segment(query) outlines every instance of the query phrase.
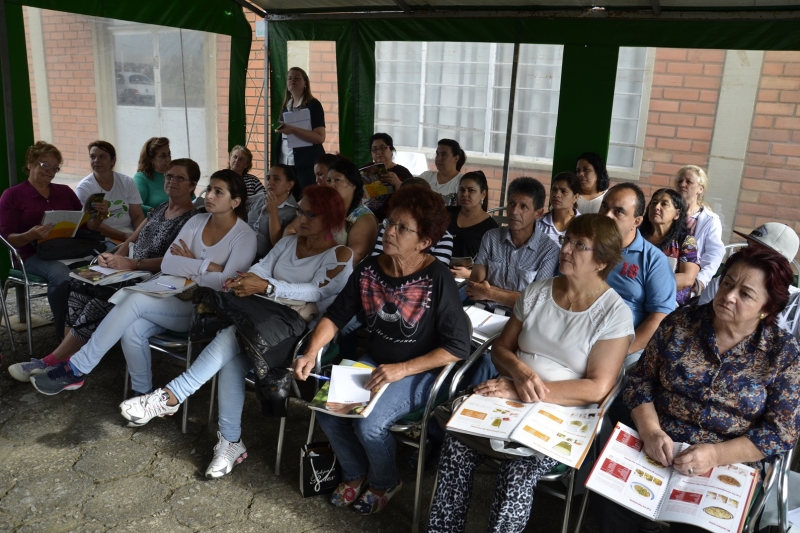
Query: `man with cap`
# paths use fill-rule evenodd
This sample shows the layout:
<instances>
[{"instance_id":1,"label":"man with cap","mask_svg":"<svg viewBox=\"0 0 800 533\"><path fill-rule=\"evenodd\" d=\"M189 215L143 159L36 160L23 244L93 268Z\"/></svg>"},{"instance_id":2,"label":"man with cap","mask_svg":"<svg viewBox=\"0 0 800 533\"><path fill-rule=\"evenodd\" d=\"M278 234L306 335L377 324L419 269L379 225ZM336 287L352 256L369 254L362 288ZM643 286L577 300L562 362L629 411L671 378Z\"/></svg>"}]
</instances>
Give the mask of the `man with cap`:
<instances>
[{"instance_id":1,"label":"man with cap","mask_svg":"<svg viewBox=\"0 0 800 533\"><path fill-rule=\"evenodd\" d=\"M762 246L770 248L780 253L791 263L794 259L800 247L800 239L794 230L784 224L776 222L771 222L762 225L747 234L735 231L737 235L745 238L750 246ZM798 320L798 310L800 310L800 289L791 285L789 289L790 299L785 309L778 314L777 324L800 340L800 320ZM712 301L719 287L720 278L716 277L711 280L699 298L698 305L702 305Z\"/></svg>"}]
</instances>

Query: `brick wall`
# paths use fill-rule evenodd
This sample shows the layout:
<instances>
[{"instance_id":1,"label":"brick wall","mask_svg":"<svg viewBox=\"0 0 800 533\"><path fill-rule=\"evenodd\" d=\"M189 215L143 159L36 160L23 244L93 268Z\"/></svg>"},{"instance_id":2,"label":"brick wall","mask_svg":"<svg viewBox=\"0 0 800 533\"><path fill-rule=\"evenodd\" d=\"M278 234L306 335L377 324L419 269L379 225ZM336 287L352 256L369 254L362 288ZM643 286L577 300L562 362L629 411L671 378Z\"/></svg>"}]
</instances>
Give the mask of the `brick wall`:
<instances>
[{"instance_id":1,"label":"brick wall","mask_svg":"<svg viewBox=\"0 0 800 533\"><path fill-rule=\"evenodd\" d=\"M800 51L765 52L755 112L734 226L737 231L748 232L753 228L766 222L775 221L784 223L800 232L800 104Z\"/></svg>"},{"instance_id":2,"label":"brick wall","mask_svg":"<svg viewBox=\"0 0 800 533\"><path fill-rule=\"evenodd\" d=\"M309 76L312 93L321 103L325 112L326 132L326 140L324 144L325 152L339 152L338 89L336 55L335 41L312 41L309 47Z\"/></svg>"}]
</instances>

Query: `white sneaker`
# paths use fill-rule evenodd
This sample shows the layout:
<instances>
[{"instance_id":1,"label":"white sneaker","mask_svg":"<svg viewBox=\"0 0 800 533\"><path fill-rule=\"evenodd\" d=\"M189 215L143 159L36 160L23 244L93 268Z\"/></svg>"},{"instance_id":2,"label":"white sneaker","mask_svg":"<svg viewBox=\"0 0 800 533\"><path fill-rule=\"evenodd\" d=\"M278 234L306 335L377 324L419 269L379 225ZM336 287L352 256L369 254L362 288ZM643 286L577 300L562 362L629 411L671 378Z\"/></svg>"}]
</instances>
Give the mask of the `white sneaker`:
<instances>
[{"instance_id":1,"label":"white sneaker","mask_svg":"<svg viewBox=\"0 0 800 533\"><path fill-rule=\"evenodd\" d=\"M122 416L130 422L129 426L142 426L146 424L154 417L162 417L166 415L171 416L179 410L180 404L173 406L167 406L169 396L167 392L160 388L151 393L136 397L123 401L120 405L120 411Z\"/></svg>"},{"instance_id":2,"label":"white sneaker","mask_svg":"<svg viewBox=\"0 0 800 533\"><path fill-rule=\"evenodd\" d=\"M40 359L31 358L30 362L12 364L8 367L8 371L13 379L23 382L30 382L30 377L53 369L55 367L49 367Z\"/></svg>"},{"instance_id":3,"label":"white sneaker","mask_svg":"<svg viewBox=\"0 0 800 533\"><path fill-rule=\"evenodd\" d=\"M246 448L240 438L239 442L228 442L218 430L217 434L219 441L214 448L214 456L205 473L206 478L219 478L229 473L235 465L242 462L247 457Z\"/></svg>"}]
</instances>

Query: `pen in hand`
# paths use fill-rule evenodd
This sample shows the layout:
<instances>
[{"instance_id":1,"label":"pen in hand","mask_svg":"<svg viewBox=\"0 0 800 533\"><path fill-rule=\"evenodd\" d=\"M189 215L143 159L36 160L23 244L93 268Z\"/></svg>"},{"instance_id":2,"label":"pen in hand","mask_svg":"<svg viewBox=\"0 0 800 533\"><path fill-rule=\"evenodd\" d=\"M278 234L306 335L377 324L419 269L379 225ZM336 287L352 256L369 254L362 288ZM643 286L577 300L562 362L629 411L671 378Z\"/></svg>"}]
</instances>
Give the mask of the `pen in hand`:
<instances>
[{"instance_id":1,"label":"pen in hand","mask_svg":"<svg viewBox=\"0 0 800 533\"><path fill-rule=\"evenodd\" d=\"M329 377L325 376L314 373L309 373L308 375L309 377L313 377L323 381L329 381L332 379ZM293 372L293 369L289 368L286 369Z\"/></svg>"}]
</instances>

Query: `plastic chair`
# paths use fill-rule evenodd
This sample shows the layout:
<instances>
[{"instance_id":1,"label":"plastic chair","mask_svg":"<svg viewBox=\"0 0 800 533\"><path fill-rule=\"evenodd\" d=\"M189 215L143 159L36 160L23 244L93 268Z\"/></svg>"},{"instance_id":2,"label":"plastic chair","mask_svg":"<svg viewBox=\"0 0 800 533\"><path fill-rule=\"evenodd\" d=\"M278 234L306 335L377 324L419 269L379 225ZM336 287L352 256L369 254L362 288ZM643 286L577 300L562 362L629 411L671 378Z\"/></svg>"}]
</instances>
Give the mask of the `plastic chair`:
<instances>
[{"instance_id":1,"label":"plastic chair","mask_svg":"<svg viewBox=\"0 0 800 533\"><path fill-rule=\"evenodd\" d=\"M501 207L494 208L487 210L487 213L492 216L495 221L499 227L508 226L508 219L507 214L505 214L507 210L507 206L499 206Z\"/></svg>"},{"instance_id":2,"label":"plastic chair","mask_svg":"<svg viewBox=\"0 0 800 533\"><path fill-rule=\"evenodd\" d=\"M168 330L163 333L150 337L149 342L151 350L162 353L177 360L185 362L185 369L188 370L192 362L192 342L188 332L177 332ZM182 407L182 421L181 430L184 435L187 431L189 398L185 398ZM127 365L126 364L124 391L123 392L123 402L127 397L129 388L130 378ZM209 412L209 419L213 408L213 400L216 387L217 375L212 378L212 388L211 392L212 396ZM185 354L180 353L185 351Z\"/></svg>"},{"instance_id":3,"label":"plastic chair","mask_svg":"<svg viewBox=\"0 0 800 533\"><path fill-rule=\"evenodd\" d=\"M47 288L47 280L39 276L27 273L25 266L17 250L4 238L0 235L0 240L9 253L11 267L2 291L4 314L11 344L12 351L15 347L5 306L5 301L9 287L15 287L24 289L24 317L23 313L23 302L17 301L18 315L22 322L23 318L27 327L27 335L29 351L29 355L33 355L32 340L31 311L31 298L47 297L46 293L31 295L31 288Z\"/></svg>"},{"instance_id":4,"label":"plastic chair","mask_svg":"<svg viewBox=\"0 0 800 533\"><path fill-rule=\"evenodd\" d=\"M0 307L2 307L2 319L4 320L7 332L9 339L10 345L12 352L14 349L14 342L10 325L9 317L6 305L4 294L5 291L0 291Z\"/></svg>"}]
</instances>

